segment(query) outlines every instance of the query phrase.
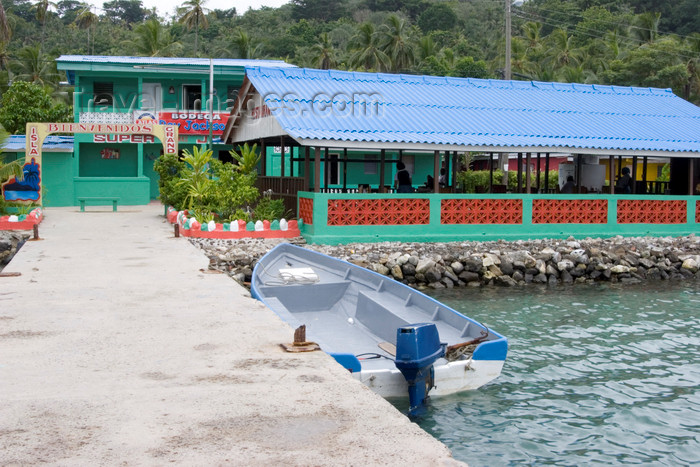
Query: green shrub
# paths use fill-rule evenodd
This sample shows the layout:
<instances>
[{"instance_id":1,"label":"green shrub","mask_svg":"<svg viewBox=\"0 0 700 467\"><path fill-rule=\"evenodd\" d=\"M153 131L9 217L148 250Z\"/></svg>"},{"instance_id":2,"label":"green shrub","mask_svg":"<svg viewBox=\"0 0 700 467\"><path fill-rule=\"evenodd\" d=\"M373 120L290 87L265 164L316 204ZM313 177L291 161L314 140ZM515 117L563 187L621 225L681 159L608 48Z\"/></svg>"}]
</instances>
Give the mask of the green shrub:
<instances>
[{"instance_id":1,"label":"green shrub","mask_svg":"<svg viewBox=\"0 0 700 467\"><path fill-rule=\"evenodd\" d=\"M177 211L185 209L185 200L187 193L186 188L179 183L181 174L185 166L184 162L180 161L176 154L161 155L154 163L154 169L159 175L159 183L160 199L163 204L167 206L173 206Z\"/></svg>"},{"instance_id":2,"label":"green shrub","mask_svg":"<svg viewBox=\"0 0 700 467\"><path fill-rule=\"evenodd\" d=\"M269 196L263 196L260 200L255 208L253 216L255 220L268 220L270 221L283 218L285 214L284 201L281 199L273 199Z\"/></svg>"}]
</instances>

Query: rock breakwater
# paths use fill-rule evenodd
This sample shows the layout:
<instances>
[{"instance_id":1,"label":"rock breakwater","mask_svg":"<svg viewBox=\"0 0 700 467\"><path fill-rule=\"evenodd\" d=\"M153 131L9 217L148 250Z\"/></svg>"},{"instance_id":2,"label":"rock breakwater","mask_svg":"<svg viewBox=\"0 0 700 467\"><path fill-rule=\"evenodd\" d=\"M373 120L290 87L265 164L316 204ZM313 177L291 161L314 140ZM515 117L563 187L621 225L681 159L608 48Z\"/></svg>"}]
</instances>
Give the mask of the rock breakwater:
<instances>
[{"instance_id":1,"label":"rock breakwater","mask_svg":"<svg viewBox=\"0 0 700 467\"><path fill-rule=\"evenodd\" d=\"M0 272L5 267L14 256L19 249L29 237L29 233L22 231L0 231Z\"/></svg>"},{"instance_id":2,"label":"rock breakwater","mask_svg":"<svg viewBox=\"0 0 700 467\"><path fill-rule=\"evenodd\" d=\"M341 245L304 245L308 248L356 264L417 288L436 288L502 286L509 287L533 284L564 284L589 283L598 281L634 283L650 280L675 280L700 279L700 238L692 235L685 237L623 237L574 239L543 239L524 241L425 243L409 243L391 242ZM249 282L255 262L280 241L257 239L223 240L191 239L192 243L199 246L210 259L210 268L222 271L242 283ZM299 238L291 241L303 245L303 239Z\"/></svg>"}]
</instances>

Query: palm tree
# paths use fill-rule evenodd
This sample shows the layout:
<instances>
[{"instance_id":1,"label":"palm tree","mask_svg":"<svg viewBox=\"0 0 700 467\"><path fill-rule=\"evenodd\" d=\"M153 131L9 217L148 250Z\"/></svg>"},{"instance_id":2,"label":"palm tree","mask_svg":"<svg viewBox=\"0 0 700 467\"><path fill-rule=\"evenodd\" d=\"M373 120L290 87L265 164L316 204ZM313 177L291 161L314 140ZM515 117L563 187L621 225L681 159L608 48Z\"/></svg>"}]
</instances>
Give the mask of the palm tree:
<instances>
[{"instance_id":1,"label":"palm tree","mask_svg":"<svg viewBox=\"0 0 700 467\"><path fill-rule=\"evenodd\" d=\"M661 16L661 13L655 12L645 12L636 16L635 19L636 26L632 26L634 32L641 42L652 43L658 38L659 32L659 24Z\"/></svg>"},{"instance_id":2,"label":"palm tree","mask_svg":"<svg viewBox=\"0 0 700 467\"><path fill-rule=\"evenodd\" d=\"M59 75L57 71L55 61L50 59L42 53L40 44L32 46L24 46L17 54L17 60L11 63L12 67L17 79L30 82L44 86L48 86L55 87L58 83L59 79Z\"/></svg>"},{"instance_id":3,"label":"palm tree","mask_svg":"<svg viewBox=\"0 0 700 467\"><path fill-rule=\"evenodd\" d=\"M169 30L163 27L157 18L152 18L140 24L134 30L134 39L122 42L125 46L135 50L138 55L154 57L155 56L176 56L182 49L182 44L174 39Z\"/></svg>"},{"instance_id":4,"label":"palm tree","mask_svg":"<svg viewBox=\"0 0 700 467\"><path fill-rule=\"evenodd\" d=\"M0 42L9 42L12 35L12 32L2 3L0 3Z\"/></svg>"},{"instance_id":5,"label":"palm tree","mask_svg":"<svg viewBox=\"0 0 700 467\"><path fill-rule=\"evenodd\" d=\"M261 44L253 39L242 29L238 29L234 37L230 39L231 43L231 47L224 47L219 50L219 54L223 56L245 59L261 58L260 55Z\"/></svg>"},{"instance_id":6,"label":"palm tree","mask_svg":"<svg viewBox=\"0 0 700 467\"><path fill-rule=\"evenodd\" d=\"M551 44L547 52L547 56L546 61L554 66L555 69L563 67L579 65L580 61L579 59L580 51L573 47L574 37L569 35L564 29L558 28L553 31L548 37Z\"/></svg>"},{"instance_id":7,"label":"palm tree","mask_svg":"<svg viewBox=\"0 0 700 467\"><path fill-rule=\"evenodd\" d=\"M91 11L92 7L87 4L84 9L77 15L75 20L75 24L81 29L87 30L87 48L89 54L90 52L90 30L95 28L96 25L99 21L99 17ZM93 36L93 50L94 48L94 34Z\"/></svg>"},{"instance_id":8,"label":"palm tree","mask_svg":"<svg viewBox=\"0 0 700 467\"><path fill-rule=\"evenodd\" d=\"M380 49L391 59L391 70L395 72L407 69L415 62L415 53L412 39L409 27L404 19L399 18L397 15L393 14L388 17L381 32Z\"/></svg>"},{"instance_id":9,"label":"palm tree","mask_svg":"<svg viewBox=\"0 0 700 467\"><path fill-rule=\"evenodd\" d=\"M350 65L355 68L362 68L366 71L370 70L383 71L390 67L390 58L378 47L378 35L372 23L366 22L359 26L356 33L350 41L350 47L353 52L349 61Z\"/></svg>"},{"instance_id":10,"label":"palm tree","mask_svg":"<svg viewBox=\"0 0 700 467\"><path fill-rule=\"evenodd\" d=\"M321 69L329 69L335 67L337 62L336 57L336 51L327 32L321 34L319 42L312 47L312 51L314 55L314 64Z\"/></svg>"},{"instance_id":11,"label":"palm tree","mask_svg":"<svg viewBox=\"0 0 700 467\"><path fill-rule=\"evenodd\" d=\"M193 27L195 30L195 36L194 51L195 57L198 56L198 36L200 27L207 29L208 27L208 22L206 14L209 10L202 5L208 0L186 0L182 7L178 8L179 21L185 25L190 31Z\"/></svg>"},{"instance_id":12,"label":"palm tree","mask_svg":"<svg viewBox=\"0 0 700 467\"><path fill-rule=\"evenodd\" d=\"M45 37L45 31L46 21L49 9L56 7L55 3L48 0L38 0L35 4L36 12L36 18L40 23L42 27L41 34L40 46L40 50L43 49L43 45Z\"/></svg>"}]
</instances>

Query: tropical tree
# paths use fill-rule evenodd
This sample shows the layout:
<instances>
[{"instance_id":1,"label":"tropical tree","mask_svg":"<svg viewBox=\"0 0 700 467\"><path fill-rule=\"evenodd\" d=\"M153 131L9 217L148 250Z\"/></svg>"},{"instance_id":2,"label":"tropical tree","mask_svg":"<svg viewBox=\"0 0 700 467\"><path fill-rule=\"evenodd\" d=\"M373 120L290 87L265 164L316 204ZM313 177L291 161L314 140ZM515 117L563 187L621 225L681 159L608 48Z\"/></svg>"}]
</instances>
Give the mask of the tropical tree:
<instances>
[{"instance_id":1,"label":"tropical tree","mask_svg":"<svg viewBox=\"0 0 700 467\"><path fill-rule=\"evenodd\" d=\"M3 5L0 2L0 42L6 43L11 39L12 33Z\"/></svg>"},{"instance_id":2,"label":"tropical tree","mask_svg":"<svg viewBox=\"0 0 700 467\"><path fill-rule=\"evenodd\" d=\"M640 14L635 17L635 24L632 28L633 32L642 43L653 43L659 36L659 23L661 19L661 13L648 11Z\"/></svg>"},{"instance_id":3,"label":"tropical tree","mask_svg":"<svg viewBox=\"0 0 700 467\"><path fill-rule=\"evenodd\" d=\"M568 34L566 30L559 28L553 31L547 38L550 45L547 51L547 56L546 61L554 66L555 69L563 67L579 65L580 51L573 46L574 36Z\"/></svg>"},{"instance_id":4,"label":"tropical tree","mask_svg":"<svg viewBox=\"0 0 700 467\"><path fill-rule=\"evenodd\" d=\"M27 122L65 122L70 121L72 116L71 109L63 103L54 103L47 89L39 85L24 81L14 81L2 96L0 110L0 124L11 134L24 134Z\"/></svg>"},{"instance_id":5,"label":"tropical tree","mask_svg":"<svg viewBox=\"0 0 700 467\"><path fill-rule=\"evenodd\" d=\"M178 10L179 21L185 25L190 30L195 29L194 56L198 57L198 40L200 27L207 30L209 23L206 14L209 10L202 5L208 0L187 0Z\"/></svg>"},{"instance_id":6,"label":"tropical tree","mask_svg":"<svg viewBox=\"0 0 700 467\"><path fill-rule=\"evenodd\" d=\"M380 33L380 49L389 57L391 65L391 71L396 72L408 69L412 66L415 60L415 55L414 44L410 27L405 20L393 14L388 17Z\"/></svg>"},{"instance_id":7,"label":"tropical tree","mask_svg":"<svg viewBox=\"0 0 700 467\"><path fill-rule=\"evenodd\" d=\"M40 44L32 46L26 46L18 51L16 60L11 63L11 67L16 79L26 81L44 86L56 87L59 80L59 76L54 60L42 53Z\"/></svg>"},{"instance_id":8,"label":"tropical tree","mask_svg":"<svg viewBox=\"0 0 700 467\"><path fill-rule=\"evenodd\" d=\"M318 42L311 48L314 55L314 65L321 69L328 69L333 68L337 65L336 52L328 34L324 32L321 35Z\"/></svg>"},{"instance_id":9,"label":"tropical tree","mask_svg":"<svg viewBox=\"0 0 700 467\"><path fill-rule=\"evenodd\" d=\"M374 26L372 23L367 22L361 24L358 28L356 33L350 41L350 46L352 53L349 60L351 67L356 68L361 68L367 71L372 70L379 71L383 71L389 68L391 60L384 51L379 48L379 38Z\"/></svg>"},{"instance_id":10,"label":"tropical tree","mask_svg":"<svg viewBox=\"0 0 700 467\"><path fill-rule=\"evenodd\" d=\"M168 28L164 27L157 18L152 18L134 28L134 38L123 42L125 46L135 51L138 55L151 57L160 56L168 57L177 55L182 49L182 44L175 40Z\"/></svg>"},{"instance_id":11,"label":"tropical tree","mask_svg":"<svg viewBox=\"0 0 700 467\"><path fill-rule=\"evenodd\" d=\"M219 52L220 55L245 59L249 59L260 58L261 44L253 38L242 29L238 28L233 37L229 39L231 45L222 47Z\"/></svg>"},{"instance_id":12,"label":"tropical tree","mask_svg":"<svg viewBox=\"0 0 700 467\"><path fill-rule=\"evenodd\" d=\"M95 27L99 21L99 17L94 13L92 11L92 6L86 5L84 9L77 15L74 22L77 26L79 28L87 31L87 49L89 54L91 50L90 44L91 40L91 28L94 32ZM93 53L94 51L94 36L93 38Z\"/></svg>"},{"instance_id":13,"label":"tropical tree","mask_svg":"<svg viewBox=\"0 0 700 467\"><path fill-rule=\"evenodd\" d=\"M43 45L45 37L45 30L47 17L50 8L54 8L56 7L55 3L48 0L39 0L35 3L36 13L36 18L41 25L41 31L40 50L43 49Z\"/></svg>"}]
</instances>

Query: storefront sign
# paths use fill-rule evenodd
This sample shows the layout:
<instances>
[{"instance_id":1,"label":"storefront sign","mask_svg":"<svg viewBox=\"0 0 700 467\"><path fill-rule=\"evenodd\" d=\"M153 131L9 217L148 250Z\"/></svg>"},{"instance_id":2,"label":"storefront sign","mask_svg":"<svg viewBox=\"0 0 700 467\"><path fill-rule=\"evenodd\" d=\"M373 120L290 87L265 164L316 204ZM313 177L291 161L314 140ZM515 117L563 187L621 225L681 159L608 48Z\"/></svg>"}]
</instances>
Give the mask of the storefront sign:
<instances>
[{"instance_id":1,"label":"storefront sign","mask_svg":"<svg viewBox=\"0 0 700 467\"><path fill-rule=\"evenodd\" d=\"M154 135L129 135L123 134L117 135L95 134L93 137L93 142L98 143L155 143L156 141Z\"/></svg>"},{"instance_id":2,"label":"storefront sign","mask_svg":"<svg viewBox=\"0 0 700 467\"><path fill-rule=\"evenodd\" d=\"M177 125L179 134L198 134L200 135L209 134L209 129L210 121L208 113L196 113L160 112L157 123L163 125ZM228 113L222 113L214 112L212 119L212 133L218 136L223 134L229 115Z\"/></svg>"}]
</instances>

